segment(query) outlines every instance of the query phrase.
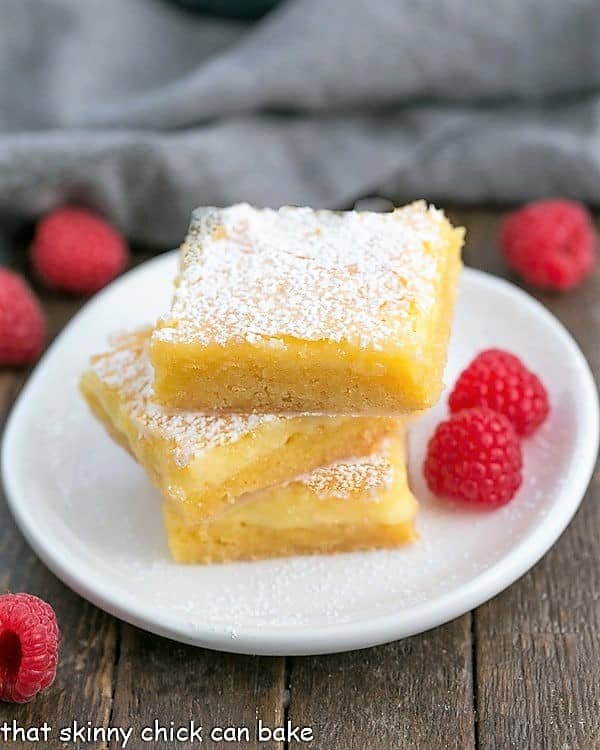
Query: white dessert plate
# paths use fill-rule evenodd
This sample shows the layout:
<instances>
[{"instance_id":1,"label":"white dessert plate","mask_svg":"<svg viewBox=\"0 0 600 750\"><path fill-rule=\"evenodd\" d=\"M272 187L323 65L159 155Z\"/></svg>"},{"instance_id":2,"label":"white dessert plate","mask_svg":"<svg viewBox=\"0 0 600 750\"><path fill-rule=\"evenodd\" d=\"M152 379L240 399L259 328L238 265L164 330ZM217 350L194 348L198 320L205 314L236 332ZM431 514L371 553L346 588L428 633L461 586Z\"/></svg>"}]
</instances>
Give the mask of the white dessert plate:
<instances>
[{"instance_id":1,"label":"white dessert plate","mask_svg":"<svg viewBox=\"0 0 600 750\"><path fill-rule=\"evenodd\" d=\"M446 411L446 398L411 428L410 465L413 487L421 503L418 525L421 539L413 545L397 550L207 566L177 566L170 560L161 523L159 497L137 465L107 437L78 394L77 381L90 355L102 350L110 333L153 321L169 304L177 257L170 252L125 275L87 304L50 348L25 387L9 419L2 451L2 470L10 506L19 527L46 565L71 588L103 609L146 630L188 643L234 652L272 654L312 654L350 650L402 638L437 626L488 600L526 572L551 547L572 518L589 482L598 448L598 403L595 385L585 359L569 334L542 306L514 286L480 272L463 271L446 379L449 384L477 352L492 345L506 348L519 355L542 376L550 392L553 412L541 430L525 443L525 484L511 504L491 512L468 511L434 499L425 488L420 472L425 442Z\"/></svg>"}]
</instances>

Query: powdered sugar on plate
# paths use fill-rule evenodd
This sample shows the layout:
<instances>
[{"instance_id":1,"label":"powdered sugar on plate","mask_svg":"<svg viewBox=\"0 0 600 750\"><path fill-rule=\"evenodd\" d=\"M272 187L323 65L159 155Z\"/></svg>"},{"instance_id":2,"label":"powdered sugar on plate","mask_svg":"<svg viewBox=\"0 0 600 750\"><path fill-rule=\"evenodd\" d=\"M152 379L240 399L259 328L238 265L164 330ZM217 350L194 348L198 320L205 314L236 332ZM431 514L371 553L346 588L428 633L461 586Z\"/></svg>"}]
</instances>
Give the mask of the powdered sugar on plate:
<instances>
[{"instance_id":1,"label":"powdered sugar on plate","mask_svg":"<svg viewBox=\"0 0 600 750\"><path fill-rule=\"evenodd\" d=\"M523 292L485 275L465 270L461 283L446 382L452 383L460 369L483 347L509 348L543 376L551 397L552 411L547 424L525 444L525 483L512 503L492 512L472 512L437 501L427 491L420 473L424 446L436 423L448 413L445 400L411 426L410 457L412 488L420 504L416 525L421 539L403 549L220 565L180 566L170 560L160 513L160 495L149 484L142 470L105 435L77 392L76 382L90 355L103 349L107 335L119 325L130 327L155 318L168 300L177 258L173 254L152 261L99 294L54 343L30 379L10 417L3 445L3 475L11 510L41 559L76 591L108 611L143 628L198 645L250 653L313 653L358 648L402 637L438 625L483 602L520 577L555 542L579 504L596 459L598 429L596 388L579 350L553 318Z\"/></svg>"}]
</instances>

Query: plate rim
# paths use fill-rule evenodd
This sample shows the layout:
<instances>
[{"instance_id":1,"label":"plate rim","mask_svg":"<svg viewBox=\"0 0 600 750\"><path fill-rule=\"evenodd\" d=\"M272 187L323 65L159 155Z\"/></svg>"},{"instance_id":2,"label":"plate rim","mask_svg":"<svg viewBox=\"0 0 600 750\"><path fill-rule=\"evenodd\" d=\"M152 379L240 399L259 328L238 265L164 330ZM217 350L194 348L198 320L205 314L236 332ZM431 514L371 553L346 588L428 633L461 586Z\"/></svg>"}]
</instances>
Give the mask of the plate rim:
<instances>
[{"instance_id":1,"label":"plate rim","mask_svg":"<svg viewBox=\"0 0 600 750\"><path fill-rule=\"evenodd\" d=\"M203 627L153 613L152 607L130 600L119 590L108 596L106 583L100 576L86 582L71 569L69 551L56 552L28 516L24 507L17 501L18 491L17 482L10 469L12 433L18 429L20 414L30 389L42 372L46 359L75 323L106 295L151 264L163 262L174 253L164 253L126 273L87 302L54 340L22 388L8 415L2 440L0 465L7 504L19 529L36 554L49 570L80 596L117 618L149 632L191 645L234 653L269 655L312 655L356 650L408 637L446 623L486 602L511 585L535 565L555 543L577 512L591 479L596 463L600 438L600 410L596 383L588 363L571 333L543 304L509 281L476 269L464 268L462 274L469 280L492 287L517 297L548 325L571 352L579 382L583 384L583 399L591 407L585 411L582 428L590 436L578 460L578 467L568 494L570 500L542 518L535 528L505 555L472 579L445 593L410 608L410 619L405 618L402 610L343 623L314 626L237 626L235 636L231 627L215 625Z\"/></svg>"}]
</instances>

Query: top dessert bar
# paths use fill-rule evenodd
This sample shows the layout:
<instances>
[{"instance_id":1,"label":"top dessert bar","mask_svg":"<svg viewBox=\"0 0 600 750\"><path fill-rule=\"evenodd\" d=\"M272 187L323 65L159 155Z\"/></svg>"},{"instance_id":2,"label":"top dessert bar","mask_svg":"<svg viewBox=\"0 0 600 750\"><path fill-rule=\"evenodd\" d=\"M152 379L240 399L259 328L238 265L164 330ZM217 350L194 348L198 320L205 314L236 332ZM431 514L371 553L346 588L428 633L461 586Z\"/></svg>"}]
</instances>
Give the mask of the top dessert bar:
<instances>
[{"instance_id":1,"label":"top dessert bar","mask_svg":"<svg viewBox=\"0 0 600 750\"><path fill-rule=\"evenodd\" d=\"M159 321L151 337L151 358L155 373L155 397L164 404L189 409L232 412L400 415L430 407L440 396L464 231L452 227L442 212L419 201L389 213L315 211L309 208L256 209L246 204L196 210L182 249L171 312Z\"/></svg>"}]
</instances>

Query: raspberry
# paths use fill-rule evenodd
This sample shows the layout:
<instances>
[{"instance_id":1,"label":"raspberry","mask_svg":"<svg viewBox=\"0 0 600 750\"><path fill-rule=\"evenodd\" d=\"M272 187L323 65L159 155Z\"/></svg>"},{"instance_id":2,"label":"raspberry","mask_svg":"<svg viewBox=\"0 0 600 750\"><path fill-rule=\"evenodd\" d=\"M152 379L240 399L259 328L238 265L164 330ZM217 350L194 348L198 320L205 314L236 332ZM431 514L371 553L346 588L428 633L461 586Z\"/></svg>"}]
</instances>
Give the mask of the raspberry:
<instances>
[{"instance_id":1,"label":"raspberry","mask_svg":"<svg viewBox=\"0 0 600 750\"><path fill-rule=\"evenodd\" d=\"M498 349L490 349L480 353L460 375L449 399L449 408L452 413L465 409L479 406L488 407L508 417L519 436L531 435L546 419L550 410L547 391L539 378L524 365L519 358L508 352Z\"/></svg>"},{"instance_id":2,"label":"raspberry","mask_svg":"<svg viewBox=\"0 0 600 750\"><path fill-rule=\"evenodd\" d=\"M31 250L32 263L40 279L50 287L77 294L94 293L123 271L128 259L127 245L121 233L105 220L88 210L72 207L65 207L53 211L40 220L37 226Z\"/></svg>"},{"instance_id":3,"label":"raspberry","mask_svg":"<svg viewBox=\"0 0 600 750\"><path fill-rule=\"evenodd\" d=\"M493 507L503 505L512 499L522 482L522 455L519 440L511 424L503 415L486 408L474 408L459 412L438 425L429 442L423 472L429 488L434 494L468 502L475 505Z\"/></svg>"},{"instance_id":4,"label":"raspberry","mask_svg":"<svg viewBox=\"0 0 600 750\"><path fill-rule=\"evenodd\" d=\"M500 228L500 244L508 263L529 283L544 288L567 290L576 286L591 274L596 262L597 237L588 211L580 203L559 199L553 199L531 203L507 216Z\"/></svg>"},{"instance_id":5,"label":"raspberry","mask_svg":"<svg viewBox=\"0 0 600 750\"><path fill-rule=\"evenodd\" d=\"M29 364L36 360L44 347L46 336L46 325L41 307L24 279L19 275L5 268L0 268L0 366L15 366Z\"/></svg>"},{"instance_id":6,"label":"raspberry","mask_svg":"<svg viewBox=\"0 0 600 750\"><path fill-rule=\"evenodd\" d=\"M19 593L0 596L0 700L9 702L22 703L30 701L37 693L51 685L55 678L58 659L59 631L54 611L49 604L30 594Z\"/></svg>"}]
</instances>

